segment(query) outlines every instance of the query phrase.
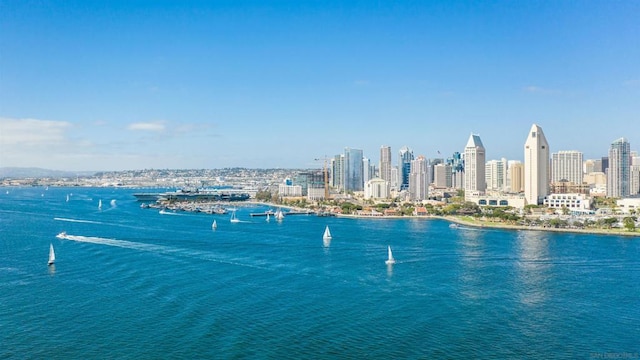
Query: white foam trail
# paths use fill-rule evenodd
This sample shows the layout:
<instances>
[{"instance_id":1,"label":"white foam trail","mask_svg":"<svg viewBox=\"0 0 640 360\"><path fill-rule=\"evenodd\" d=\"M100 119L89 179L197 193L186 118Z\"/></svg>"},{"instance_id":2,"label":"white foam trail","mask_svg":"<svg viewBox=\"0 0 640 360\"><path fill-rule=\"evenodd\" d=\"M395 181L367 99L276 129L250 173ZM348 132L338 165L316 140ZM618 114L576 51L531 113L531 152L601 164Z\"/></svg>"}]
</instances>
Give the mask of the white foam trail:
<instances>
[{"instance_id":1,"label":"white foam trail","mask_svg":"<svg viewBox=\"0 0 640 360\"><path fill-rule=\"evenodd\" d=\"M90 243L106 245L152 252L157 252L168 253L177 252L176 249L166 246L149 244L133 242L124 240L120 240L96 237L91 237L72 235L65 235L64 239L73 241Z\"/></svg>"},{"instance_id":2,"label":"white foam trail","mask_svg":"<svg viewBox=\"0 0 640 360\"><path fill-rule=\"evenodd\" d=\"M160 209L159 214L166 215L183 215L181 214L180 214L173 212L161 210Z\"/></svg>"},{"instance_id":3,"label":"white foam trail","mask_svg":"<svg viewBox=\"0 0 640 360\"><path fill-rule=\"evenodd\" d=\"M81 223L100 224L104 224L104 223L96 221L84 220L77 219L61 218L56 217L53 219L57 221L76 222Z\"/></svg>"},{"instance_id":4,"label":"white foam trail","mask_svg":"<svg viewBox=\"0 0 640 360\"><path fill-rule=\"evenodd\" d=\"M253 264L242 263L234 260L221 259L213 254L204 252L175 248L167 246L142 243L135 242L124 240L111 239L107 238L72 235L66 234L62 239L80 242L97 244L137 250L165 254L169 254L186 257L194 258L239 266L247 267L265 270L274 270L270 268Z\"/></svg>"}]
</instances>

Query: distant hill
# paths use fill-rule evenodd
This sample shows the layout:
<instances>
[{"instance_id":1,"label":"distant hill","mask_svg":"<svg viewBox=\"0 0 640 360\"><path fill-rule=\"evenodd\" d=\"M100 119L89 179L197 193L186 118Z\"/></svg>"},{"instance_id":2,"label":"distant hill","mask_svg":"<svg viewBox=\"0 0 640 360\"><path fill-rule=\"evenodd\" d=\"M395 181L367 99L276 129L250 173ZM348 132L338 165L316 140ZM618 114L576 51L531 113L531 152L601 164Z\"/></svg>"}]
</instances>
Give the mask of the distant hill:
<instances>
[{"instance_id":1,"label":"distant hill","mask_svg":"<svg viewBox=\"0 0 640 360\"><path fill-rule=\"evenodd\" d=\"M80 176L89 176L95 174L95 172L75 172L54 170L39 168L4 167L0 168L0 178L12 178L16 179L21 178L66 178Z\"/></svg>"}]
</instances>

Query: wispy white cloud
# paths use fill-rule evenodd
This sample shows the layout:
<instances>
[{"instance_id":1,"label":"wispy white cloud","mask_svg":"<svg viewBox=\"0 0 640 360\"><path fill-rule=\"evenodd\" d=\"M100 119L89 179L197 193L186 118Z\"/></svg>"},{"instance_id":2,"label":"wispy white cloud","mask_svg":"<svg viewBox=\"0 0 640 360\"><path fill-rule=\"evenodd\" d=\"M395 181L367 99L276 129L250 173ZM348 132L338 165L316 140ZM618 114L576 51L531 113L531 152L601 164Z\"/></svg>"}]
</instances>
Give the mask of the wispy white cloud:
<instances>
[{"instance_id":1,"label":"wispy white cloud","mask_svg":"<svg viewBox=\"0 0 640 360\"><path fill-rule=\"evenodd\" d=\"M66 142L66 133L72 126L71 122L61 121L30 119L0 118L0 144L4 146L13 146L17 145L34 147L35 146L48 146L60 144Z\"/></svg>"},{"instance_id":2,"label":"wispy white cloud","mask_svg":"<svg viewBox=\"0 0 640 360\"><path fill-rule=\"evenodd\" d=\"M158 121L156 122L141 122L129 124L127 127L128 130L137 131L142 131L163 132L166 128L166 126L164 121Z\"/></svg>"},{"instance_id":3,"label":"wispy white cloud","mask_svg":"<svg viewBox=\"0 0 640 360\"><path fill-rule=\"evenodd\" d=\"M523 88L523 91L530 93L543 94L560 94L561 92L560 90L547 88L542 87L534 85L530 85Z\"/></svg>"},{"instance_id":4,"label":"wispy white cloud","mask_svg":"<svg viewBox=\"0 0 640 360\"><path fill-rule=\"evenodd\" d=\"M640 86L640 79L630 79L623 82L624 87L625 86L631 87Z\"/></svg>"},{"instance_id":5,"label":"wispy white cloud","mask_svg":"<svg viewBox=\"0 0 640 360\"><path fill-rule=\"evenodd\" d=\"M360 79L359 80L355 80L353 81L353 85L358 86L367 86L371 84L372 83L368 80Z\"/></svg>"}]
</instances>

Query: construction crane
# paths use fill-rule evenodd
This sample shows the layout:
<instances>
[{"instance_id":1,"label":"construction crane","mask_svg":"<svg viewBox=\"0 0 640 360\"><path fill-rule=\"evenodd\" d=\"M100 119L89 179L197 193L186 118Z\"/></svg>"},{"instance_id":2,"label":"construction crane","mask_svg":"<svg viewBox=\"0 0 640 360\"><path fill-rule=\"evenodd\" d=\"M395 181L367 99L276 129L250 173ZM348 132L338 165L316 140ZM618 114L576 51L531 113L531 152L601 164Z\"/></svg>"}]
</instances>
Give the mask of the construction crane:
<instances>
[{"instance_id":1,"label":"construction crane","mask_svg":"<svg viewBox=\"0 0 640 360\"><path fill-rule=\"evenodd\" d=\"M329 200L329 190L327 166L328 158L326 155L322 158L317 158L313 160L318 161L324 161L324 166L323 170L324 174L324 196L325 200Z\"/></svg>"}]
</instances>

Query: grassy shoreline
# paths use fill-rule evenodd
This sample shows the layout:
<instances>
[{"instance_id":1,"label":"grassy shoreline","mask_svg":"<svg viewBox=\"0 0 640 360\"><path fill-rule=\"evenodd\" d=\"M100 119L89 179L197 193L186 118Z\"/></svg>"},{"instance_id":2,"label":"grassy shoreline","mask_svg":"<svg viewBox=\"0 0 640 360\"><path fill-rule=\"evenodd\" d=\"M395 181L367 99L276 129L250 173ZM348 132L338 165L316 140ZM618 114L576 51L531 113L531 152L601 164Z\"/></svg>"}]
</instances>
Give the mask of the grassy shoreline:
<instances>
[{"instance_id":1,"label":"grassy shoreline","mask_svg":"<svg viewBox=\"0 0 640 360\"><path fill-rule=\"evenodd\" d=\"M461 225L478 228L484 228L510 230L537 231L543 231L569 233L591 234L600 235L608 235L632 237L640 237L640 231L635 231L630 232L624 229L604 229L588 228L584 229L572 228L558 228L538 226L528 226L508 224L503 222L482 220L474 218L470 216L438 216L434 215L420 216L373 216L345 214L338 214L337 217L345 218L362 219L438 219L447 221Z\"/></svg>"}]
</instances>

